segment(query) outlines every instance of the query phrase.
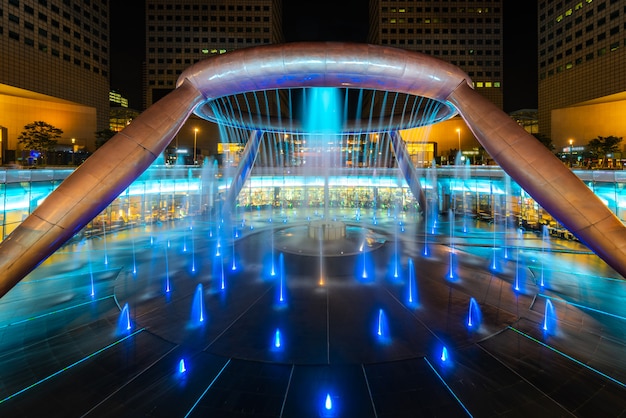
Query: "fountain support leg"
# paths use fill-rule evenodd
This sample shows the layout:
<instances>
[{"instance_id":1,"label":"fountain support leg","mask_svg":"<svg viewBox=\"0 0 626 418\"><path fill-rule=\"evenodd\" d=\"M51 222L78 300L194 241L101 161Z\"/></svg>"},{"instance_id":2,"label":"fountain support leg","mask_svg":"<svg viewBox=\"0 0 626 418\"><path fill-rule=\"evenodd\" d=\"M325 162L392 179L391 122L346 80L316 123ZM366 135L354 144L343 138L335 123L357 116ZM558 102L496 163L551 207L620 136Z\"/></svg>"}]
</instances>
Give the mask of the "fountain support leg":
<instances>
[{"instance_id":1,"label":"fountain support leg","mask_svg":"<svg viewBox=\"0 0 626 418\"><path fill-rule=\"evenodd\" d=\"M406 149L406 145L397 131L390 132L391 141L396 158L398 166L408 185L413 195L417 199L422 213L426 213L427 203L425 193L422 187L413 164Z\"/></svg>"},{"instance_id":2,"label":"fountain support leg","mask_svg":"<svg viewBox=\"0 0 626 418\"><path fill-rule=\"evenodd\" d=\"M481 144L494 160L538 203L608 264L626 278L626 227L608 207L567 167L542 144L493 104L471 88L465 83L461 83L448 97Z\"/></svg>"},{"instance_id":3,"label":"fountain support leg","mask_svg":"<svg viewBox=\"0 0 626 418\"><path fill-rule=\"evenodd\" d=\"M230 215L236 199L248 178L256 160L260 143L262 137L262 133L260 130L256 130L251 133L249 139L246 144L236 172L233 177L228 193L222 208L222 217L227 219Z\"/></svg>"},{"instance_id":4,"label":"fountain support leg","mask_svg":"<svg viewBox=\"0 0 626 418\"><path fill-rule=\"evenodd\" d=\"M0 298L40 263L54 252L105 208L154 162L172 140L194 109L205 98L190 82L186 82L146 110L127 127L108 141L82 164L45 199L0 245Z\"/></svg>"}]
</instances>

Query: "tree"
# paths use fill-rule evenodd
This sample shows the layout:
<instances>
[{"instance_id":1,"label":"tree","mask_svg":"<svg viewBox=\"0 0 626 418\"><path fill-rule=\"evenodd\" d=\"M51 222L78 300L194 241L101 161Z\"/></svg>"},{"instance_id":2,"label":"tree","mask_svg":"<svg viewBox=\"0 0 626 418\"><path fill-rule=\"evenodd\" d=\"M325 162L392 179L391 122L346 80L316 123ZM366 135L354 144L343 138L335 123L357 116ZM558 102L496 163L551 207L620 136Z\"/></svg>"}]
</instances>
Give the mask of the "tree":
<instances>
[{"instance_id":1,"label":"tree","mask_svg":"<svg viewBox=\"0 0 626 418\"><path fill-rule=\"evenodd\" d=\"M24 126L24 131L22 131L18 137L18 142L23 145L24 149L41 153L44 163L45 163L47 156L47 152L54 150L58 141L63 133L61 129L55 127L43 121L36 121Z\"/></svg>"},{"instance_id":2,"label":"tree","mask_svg":"<svg viewBox=\"0 0 626 418\"><path fill-rule=\"evenodd\" d=\"M547 136L543 134L537 133L533 133L532 135L547 148L552 152L556 149L551 139Z\"/></svg>"},{"instance_id":3,"label":"tree","mask_svg":"<svg viewBox=\"0 0 626 418\"><path fill-rule=\"evenodd\" d=\"M612 136L605 137L599 136L589 141L587 145L587 151L592 157L599 158L603 158L603 167L607 161L606 155L621 151L620 150L620 144L624 138L620 137L617 137L610 135Z\"/></svg>"},{"instance_id":4,"label":"tree","mask_svg":"<svg viewBox=\"0 0 626 418\"><path fill-rule=\"evenodd\" d=\"M95 132L95 143L96 149L100 148L102 146L118 132L116 132L110 129L105 129L100 131Z\"/></svg>"}]
</instances>

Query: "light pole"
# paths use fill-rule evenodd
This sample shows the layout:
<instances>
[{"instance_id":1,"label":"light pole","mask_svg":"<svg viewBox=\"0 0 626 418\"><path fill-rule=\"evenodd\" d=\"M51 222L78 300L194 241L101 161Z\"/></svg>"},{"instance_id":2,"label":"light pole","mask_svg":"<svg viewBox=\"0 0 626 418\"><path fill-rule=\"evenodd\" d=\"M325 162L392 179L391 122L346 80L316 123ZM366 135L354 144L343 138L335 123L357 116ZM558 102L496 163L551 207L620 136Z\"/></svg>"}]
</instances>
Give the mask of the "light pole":
<instances>
[{"instance_id":1,"label":"light pole","mask_svg":"<svg viewBox=\"0 0 626 418\"><path fill-rule=\"evenodd\" d=\"M194 128L194 138L193 157L193 164L196 165L196 154L197 138L198 128Z\"/></svg>"},{"instance_id":2,"label":"light pole","mask_svg":"<svg viewBox=\"0 0 626 418\"><path fill-rule=\"evenodd\" d=\"M572 166L572 148L574 140L573 139L569 139L569 164L571 168Z\"/></svg>"},{"instance_id":3,"label":"light pole","mask_svg":"<svg viewBox=\"0 0 626 418\"><path fill-rule=\"evenodd\" d=\"M456 131L458 139L458 154L456 159L455 160L455 164L458 163L460 164L461 162L462 157L461 148L461 139L460 132L461 132L460 128L456 128Z\"/></svg>"}]
</instances>

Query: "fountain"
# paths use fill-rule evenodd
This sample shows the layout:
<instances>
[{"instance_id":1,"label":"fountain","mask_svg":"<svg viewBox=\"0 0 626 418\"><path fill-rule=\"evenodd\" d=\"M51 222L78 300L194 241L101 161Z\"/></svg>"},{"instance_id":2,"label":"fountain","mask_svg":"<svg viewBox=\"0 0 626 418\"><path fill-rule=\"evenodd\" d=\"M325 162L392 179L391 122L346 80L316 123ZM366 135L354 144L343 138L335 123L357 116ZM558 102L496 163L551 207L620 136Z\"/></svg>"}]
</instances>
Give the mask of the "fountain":
<instances>
[{"instance_id":1,"label":"fountain","mask_svg":"<svg viewBox=\"0 0 626 418\"><path fill-rule=\"evenodd\" d=\"M400 128L413 128L448 118L455 112L447 97L419 97L406 92L378 91L374 86L394 78L388 75L364 75L367 87L344 87L342 74L327 76L331 86L269 86L261 91L238 93L220 90L212 102L192 107L200 114L221 123L222 144L231 146L221 168L209 163L202 167L201 214L182 234L179 218L149 231L157 256L146 262L139 240L136 259L133 240L132 267L127 243L113 233L109 240L112 253L123 274L132 271L137 276L120 274L117 283L110 285L116 300L136 302L137 319L155 341L153 358L167 359L172 346L202 354L206 373L197 402L216 402L212 385L244 368L251 371L260 364L274 371L283 388L289 388L278 410L293 408L292 393L305 393L303 381L349 377L348 383L366 399L368 411L376 410L376 395L384 392L384 378L368 380L394 370L414 370L446 341L432 369L432 378L439 376L441 363L450 363L449 353L460 346L453 363L468 361L465 353L489 351L506 374L515 369L515 354L506 350L509 333L536 346L531 321L520 321L515 309L530 301L537 289L524 284L523 267L530 251L522 251L524 236L508 237L510 186L504 186L504 210L497 215L504 225L500 232L496 223L468 229L463 215L462 235L456 232L457 214L445 203L451 191L440 192L458 173L431 165L418 176L415 167L398 167L404 151L396 146ZM344 398L330 395L335 389L312 394L320 415L329 416L353 405ZM181 260L168 256L168 248L186 244L190 233L193 258L191 272ZM473 374L472 367L447 367L441 381L452 394L459 379L454 369ZM516 247L515 259L503 262L507 268L495 268L496 249ZM547 299L543 325L546 332L554 332L552 303ZM131 328L129 309L125 304L117 327L127 333ZM162 273L175 290L166 302L161 299ZM414 220L407 220L405 207L419 207ZM191 316L183 327L178 322L191 303ZM481 351L471 349L479 337L488 336ZM453 79L455 88L465 90L465 76ZM466 212L472 196L463 193L462 211ZM533 380L514 373L507 376L523 383ZM333 56L334 45L325 45L323 57ZM463 167L463 191L472 170ZM267 83L277 83L290 77L266 77ZM483 319L480 306L472 295L479 295L486 313ZM384 58L382 69L394 62L393 55ZM387 274L391 264L393 281L380 279ZM307 122L298 116L302 110L313 119ZM135 269L135 261L144 262L148 268ZM448 227L439 227L440 215L445 222L447 212ZM328 106L315 111L313 101ZM185 168L188 183L196 178ZM178 372L188 369L181 358ZM490 185L507 181L489 178ZM378 391L370 391L370 383L379 385ZM201 271L195 272L196 252ZM490 253L493 257L491 268L486 268ZM402 90L407 86L399 82L392 84ZM408 259L406 273L399 267ZM412 62L402 67L410 73ZM230 272L227 290L225 270ZM129 390L137 389L131 378ZM130 395L121 387L121 397ZM122 281L132 276L131 285Z\"/></svg>"},{"instance_id":2,"label":"fountain","mask_svg":"<svg viewBox=\"0 0 626 418\"><path fill-rule=\"evenodd\" d=\"M476 300L472 296L469 303L467 319L467 328L470 330L475 330L479 329L482 321L482 316L480 308Z\"/></svg>"},{"instance_id":3,"label":"fountain","mask_svg":"<svg viewBox=\"0 0 626 418\"><path fill-rule=\"evenodd\" d=\"M446 362L449 360L449 356L447 348L444 346L442 349L440 357L441 362Z\"/></svg>"},{"instance_id":4,"label":"fountain","mask_svg":"<svg viewBox=\"0 0 626 418\"><path fill-rule=\"evenodd\" d=\"M279 280L277 300L279 305L282 305L286 303L286 296L285 287L286 283L285 278L285 268L284 257L283 253L279 253Z\"/></svg>"},{"instance_id":5,"label":"fountain","mask_svg":"<svg viewBox=\"0 0 626 418\"><path fill-rule=\"evenodd\" d=\"M191 324L197 326L203 324L205 320L204 294L203 286L200 282L196 287L193 297L191 311Z\"/></svg>"},{"instance_id":6,"label":"fountain","mask_svg":"<svg viewBox=\"0 0 626 418\"><path fill-rule=\"evenodd\" d=\"M542 326L543 332L544 330L545 335L554 335L556 332L557 322L557 318L555 309L550 299L546 299L544 313L544 318Z\"/></svg>"},{"instance_id":7,"label":"fountain","mask_svg":"<svg viewBox=\"0 0 626 418\"><path fill-rule=\"evenodd\" d=\"M408 262L407 292L407 305L413 308L419 306L418 292L413 259L409 259Z\"/></svg>"},{"instance_id":8,"label":"fountain","mask_svg":"<svg viewBox=\"0 0 626 418\"><path fill-rule=\"evenodd\" d=\"M282 346L282 341L281 334L279 329L276 329L274 335L273 341L273 345L275 349L280 349Z\"/></svg>"},{"instance_id":9,"label":"fountain","mask_svg":"<svg viewBox=\"0 0 626 418\"><path fill-rule=\"evenodd\" d=\"M119 316L117 327L117 331L118 335L125 335L129 333L132 327L130 317L130 313L128 304L126 303L123 307Z\"/></svg>"}]
</instances>

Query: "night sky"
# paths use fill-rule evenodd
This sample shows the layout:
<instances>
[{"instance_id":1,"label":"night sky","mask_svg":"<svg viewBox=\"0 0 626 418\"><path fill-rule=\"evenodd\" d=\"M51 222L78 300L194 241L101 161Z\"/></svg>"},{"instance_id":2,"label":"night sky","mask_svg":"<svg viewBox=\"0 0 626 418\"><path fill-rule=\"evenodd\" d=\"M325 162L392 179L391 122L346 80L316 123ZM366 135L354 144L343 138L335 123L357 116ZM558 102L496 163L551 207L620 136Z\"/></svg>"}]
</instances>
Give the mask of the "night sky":
<instances>
[{"instance_id":1,"label":"night sky","mask_svg":"<svg viewBox=\"0 0 626 418\"><path fill-rule=\"evenodd\" d=\"M522 2L504 1L504 111L509 112L524 108L537 108L537 31L536 20L537 0L526 0ZM284 27L286 41L340 41L365 42L367 38L368 12L368 2L361 0L318 0L314 2L284 1ZM139 0L110 0L111 49L111 88L118 91L129 100L131 108L140 109L142 105L142 62L145 51L144 42L144 2Z\"/></svg>"}]
</instances>

